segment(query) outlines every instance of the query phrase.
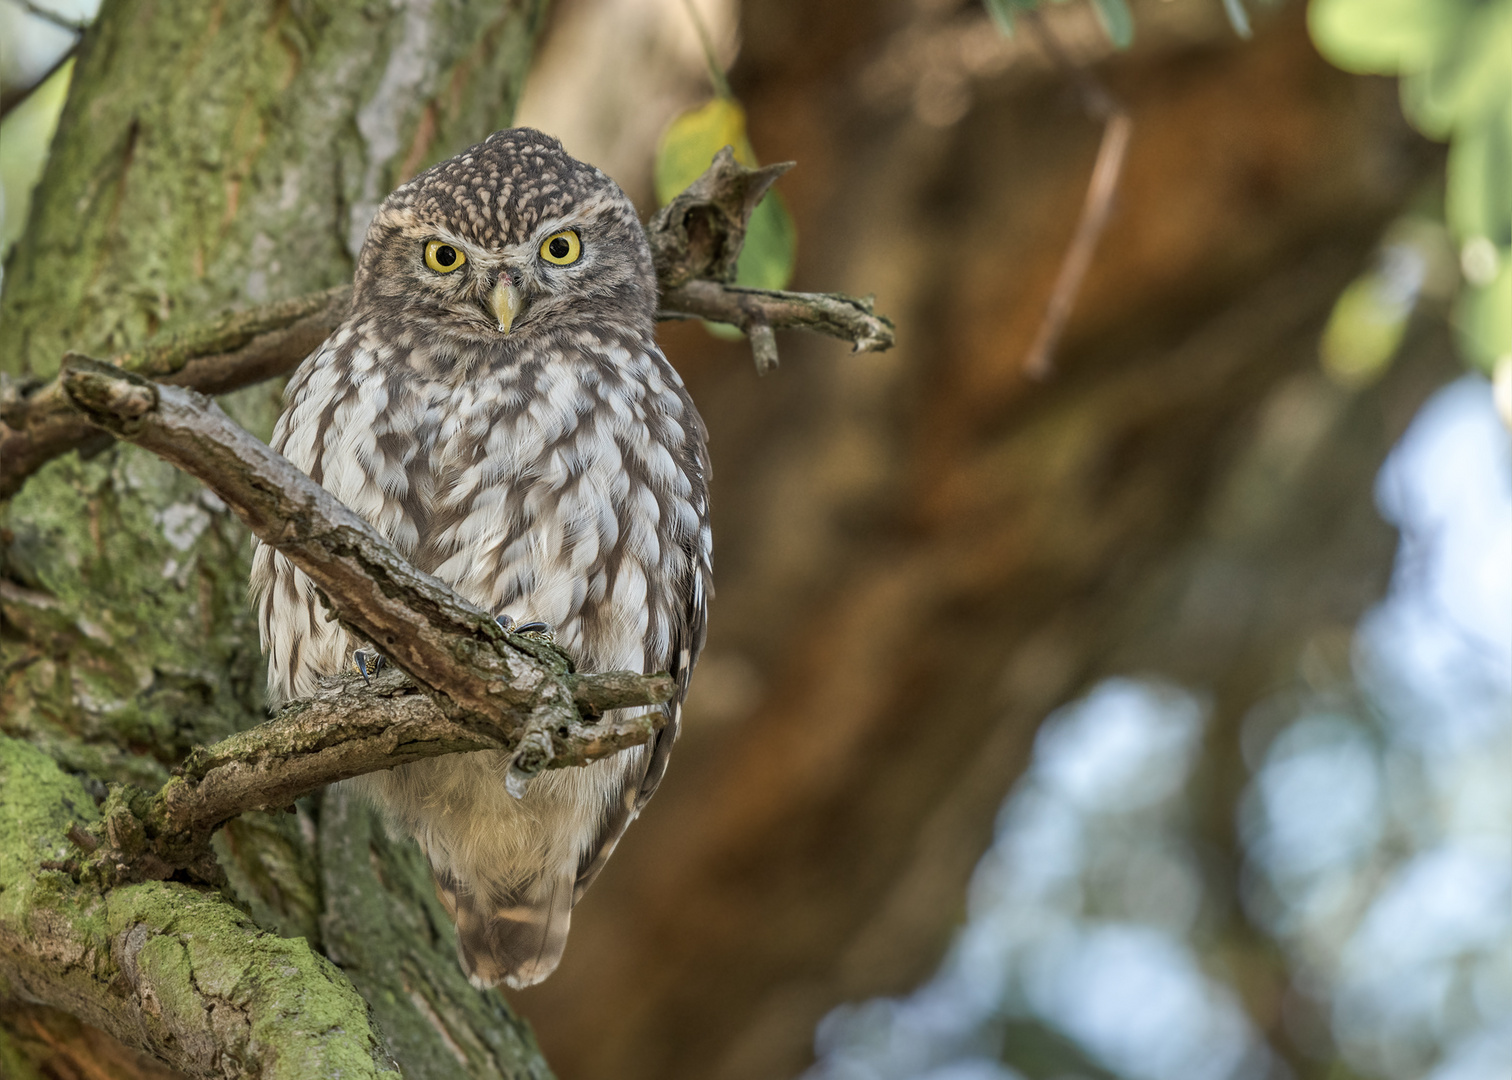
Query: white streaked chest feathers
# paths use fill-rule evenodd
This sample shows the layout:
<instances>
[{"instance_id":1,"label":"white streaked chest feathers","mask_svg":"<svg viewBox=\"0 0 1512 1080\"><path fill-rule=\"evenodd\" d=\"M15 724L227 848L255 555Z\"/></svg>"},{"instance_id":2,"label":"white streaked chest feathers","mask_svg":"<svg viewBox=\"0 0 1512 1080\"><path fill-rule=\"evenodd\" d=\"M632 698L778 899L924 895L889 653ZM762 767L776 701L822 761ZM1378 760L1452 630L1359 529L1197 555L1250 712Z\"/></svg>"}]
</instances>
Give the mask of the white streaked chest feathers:
<instances>
[{"instance_id":1,"label":"white streaked chest feathers","mask_svg":"<svg viewBox=\"0 0 1512 1080\"><path fill-rule=\"evenodd\" d=\"M274 445L397 544L410 559L492 613L547 621L584 670L666 669L684 594L706 556L705 491L697 457L690 455L692 415L679 380L661 355L584 338L557 355L439 378L425 375L426 356L398 365L359 330L346 328L333 337L291 386L289 404L275 431ZM350 651L296 614L287 634L270 625L270 687L281 697L298 696ZM287 670L280 670L279 637L310 636L297 650L286 640Z\"/></svg>"}]
</instances>

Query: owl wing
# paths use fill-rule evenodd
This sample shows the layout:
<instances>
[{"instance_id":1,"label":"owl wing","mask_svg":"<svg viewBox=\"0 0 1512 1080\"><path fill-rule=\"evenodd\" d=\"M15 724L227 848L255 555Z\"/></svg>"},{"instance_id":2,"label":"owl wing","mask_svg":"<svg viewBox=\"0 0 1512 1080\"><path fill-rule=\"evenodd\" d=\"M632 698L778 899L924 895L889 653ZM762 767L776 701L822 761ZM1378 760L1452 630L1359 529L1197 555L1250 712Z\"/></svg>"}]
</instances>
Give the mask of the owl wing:
<instances>
[{"instance_id":1,"label":"owl wing","mask_svg":"<svg viewBox=\"0 0 1512 1080\"><path fill-rule=\"evenodd\" d=\"M696 535L685 538L682 548L686 570L677 584L677 591L686 599L672 630L669 671L676 684L675 696L663 706L668 715L667 723L647 745L645 769L637 785L632 774L627 779L619 799L609 805L596 840L581 857L572 902L577 903L605 865L627 828L654 794L666 771L671 751L680 731L681 709L689 688L691 674L706 640L708 600L712 585L712 549L708 515L708 489L709 463L703 426L700 420L686 451L691 459L689 471L694 479L693 507L699 527Z\"/></svg>"}]
</instances>

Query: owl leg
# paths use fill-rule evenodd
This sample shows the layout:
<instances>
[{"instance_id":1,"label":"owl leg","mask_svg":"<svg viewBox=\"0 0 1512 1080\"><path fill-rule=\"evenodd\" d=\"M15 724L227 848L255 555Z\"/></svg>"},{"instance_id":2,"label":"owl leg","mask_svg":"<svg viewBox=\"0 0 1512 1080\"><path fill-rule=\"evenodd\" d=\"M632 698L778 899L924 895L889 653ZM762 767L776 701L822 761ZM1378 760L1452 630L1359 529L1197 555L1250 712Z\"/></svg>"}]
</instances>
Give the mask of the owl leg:
<instances>
[{"instance_id":1,"label":"owl leg","mask_svg":"<svg viewBox=\"0 0 1512 1080\"><path fill-rule=\"evenodd\" d=\"M382 670L386 663L385 657L380 653L370 650L359 649L353 652L353 661L359 674L363 677L365 684L370 684L370 677L375 676Z\"/></svg>"}]
</instances>

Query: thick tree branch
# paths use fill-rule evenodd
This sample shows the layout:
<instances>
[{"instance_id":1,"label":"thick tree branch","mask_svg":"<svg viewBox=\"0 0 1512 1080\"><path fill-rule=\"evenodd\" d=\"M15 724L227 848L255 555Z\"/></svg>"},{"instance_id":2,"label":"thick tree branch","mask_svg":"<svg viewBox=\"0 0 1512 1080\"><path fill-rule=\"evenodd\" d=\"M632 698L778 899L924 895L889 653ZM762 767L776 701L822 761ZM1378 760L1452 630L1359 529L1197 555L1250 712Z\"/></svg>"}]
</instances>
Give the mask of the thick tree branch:
<instances>
[{"instance_id":1,"label":"thick tree branch","mask_svg":"<svg viewBox=\"0 0 1512 1080\"><path fill-rule=\"evenodd\" d=\"M574 676L564 655L530 635L507 635L489 614L409 565L377 531L277 453L232 422L212 400L194 391L155 384L113 366L70 354L60 375L62 389L92 423L157 454L200 480L226 502L258 536L297 564L323 592L342 626L374 644L434 698L425 708L393 697L403 691L390 680L369 691L341 691L191 757L183 774L154 796L125 793L104 814L109 848L95 862L107 879L128 875L160 877L184 866L213 877L207 842L214 829L243 810L280 806L333 781L438 753L493 747L514 753L510 774L517 787L546 767L576 765L649 740L663 721L658 716L610 724L594 722L607 710L660 704L675 690L671 678L624 673ZM398 708L410 719L392 738L381 733ZM402 737L411 739L398 759L391 755Z\"/></svg>"},{"instance_id":2,"label":"thick tree branch","mask_svg":"<svg viewBox=\"0 0 1512 1080\"><path fill-rule=\"evenodd\" d=\"M399 1076L365 1002L338 969L302 938L286 938L261 930L222 895L176 883L152 882L101 891L96 884L59 871L79 824L98 829L96 807L80 783L33 745L0 735L0 783L6 807L0 823L0 1000L43 1002L62 1009L194 1077L256 1076L294 1078Z\"/></svg>"},{"instance_id":3,"label":"thick tree branch","mask_svg":"<svg viewBox=\"0 0 1512 1080\"><path fill-rule=\"evenodd\" d=\"M345 286L232 314L189 328L160 343L121 354L109 361L114 367L155 380L220 395L291 371L337 327L350 307L350 286ZM11 497L31 474L52 458L109 437L78 413L57 379L28 391L0 373L0 498Z\"/></svg>"},{"instance_id":4,"label":"thick tree branch","mask_svg":"<svg viewBox=\"0 0 1512 1080\"><path fill-rule=\"evenodd\" d=\"M775 329L807 329L851 342L855 351L882 351L894 344L894 324L874 312L871 298L747 289L731 284L750 212L787 164L752 170L738 164L726 147L703 176L658 213L648 227L663 300L661 319L696 317L735 325L749 335L759 371L776 365ZM192 327L157 344L118 355L109 361L115 367L156 381L213 394L224 393L290 372L340 324L351 302L349 285L254 308ZM0 372L0 500L14 495L32 473L53 458L107 439L103 432L77 412L58 379L28 388Z\"/></svg>"}]
</instances>

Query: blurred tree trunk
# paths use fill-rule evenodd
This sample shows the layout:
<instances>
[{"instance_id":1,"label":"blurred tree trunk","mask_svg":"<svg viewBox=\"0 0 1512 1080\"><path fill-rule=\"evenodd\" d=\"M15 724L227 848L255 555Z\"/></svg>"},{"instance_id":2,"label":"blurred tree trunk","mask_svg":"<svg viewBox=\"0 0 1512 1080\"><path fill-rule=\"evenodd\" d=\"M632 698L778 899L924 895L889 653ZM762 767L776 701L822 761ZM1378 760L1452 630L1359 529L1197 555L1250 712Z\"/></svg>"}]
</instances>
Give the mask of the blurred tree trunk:
<instances>
[{"instance_id":1,"label":"blurred tree trunk","mask_svg":"<svg viewBox=\"0 0 1512 1080\"><path fill-rule=\"evenodd\" d=\"M665 335L713 432L717 598L679 752L660 793L575 916L573 943L553 980L518 997L560 1074L573 1080L753 1080L796 1075L810 1059L815 1023L838 1002L907 991L932 969L962 916L966 882L1044 715L1107 674L1159 672L1213 695L1216 711L1204 777L1217 879L1238 880L1231 807L1243 780L1238 723L1261 694L1291 679L1302 655L1330 654L1386 582L1393 536L1372 510L1370 478L1419 402L1454 369L1442 328L1419 327L1384 382L1357 393L1327 383L1317 365L1316 339L1339 290L1368 264L1377 236L1436 166L1436 155L1404 127L1392 84L1343 76L1314 55L1296 3L1263 22L1252 42L1236 40L1215 2L1136 4L1136 47L1096 68L1133 115L1133 143L1114 212L1050 381L1035 384L1020 373L1085 191L1101 131L1028 34L997 47L978 5L776 0L743 8L744 50L732 76L762 158L800 163L781 185L799 222L799 286L873 291L900 326L900 347L881 357L848 357L826 342L783 340L783 371L756 384L745 359L688 327ZM1285 980L1231 899L1224 936L1238 984L1259 1024L1288 1052L1277 1018ZM1103 38L1087 7L1047 9L1069 53L1096 60Z\"/></svg>"},{"instance_id":2,"label":"blurred tree trunk","mask_svg":"<svg viewBox=\"0 0 1512 1080\"><path fill-rule=\"evenodd\" d=\"M263 720L263 663L246 601L249 535L219 501L150 454L110 443L52 462L0 511L0 607L4 614L0 733L0 820L47 822L42 835L0 831L11 848L0 853L0 1070L9 1075L150 1077L164 1072L80 1024L76 1016L199 1075L333 1075L325 1044L377 1028L361 1072L386 1070L392 1057L410 1077L547 1076L529 1032L498 995L469 988L453 957L449 925L413 845L391 846L369 812L336 794L279 817L247 817L225 832L220 854L242 903L262 929L302 939L267 953L309 962L353 1013L286 1017L288 1028L227 1030L250 997L301 977L294 968L254 960L204 1017L179 1016L132 942L154 934L194 962L212 916L251 942L259 933L227 902L180 885L150 883L96 896L36 867L36 850L69 851L60 831L103 778L156 786L188 749ZM103 357L217 312L348 282L370 213L397 183L509 122L531 55L545 0L461 0L384 4L106 0L80 51L69 97L24 236L9 259L0 307L0 370L20 379L50 377L67 349ZM272 383L233 396L226 405L246 425L266 439L279 403ZM38 956L35 944L55 930L94 936L93 960ZM184 994L211 995L208 971L157 972ZM173 1036L175 1022L214 1032L203 1046ZM43 768L17 739L45 749L70 775ZM258 1043L287 1030L315 1049ZM58 989L59 962L72 989Z\"/></svg>"}]
</instances>

